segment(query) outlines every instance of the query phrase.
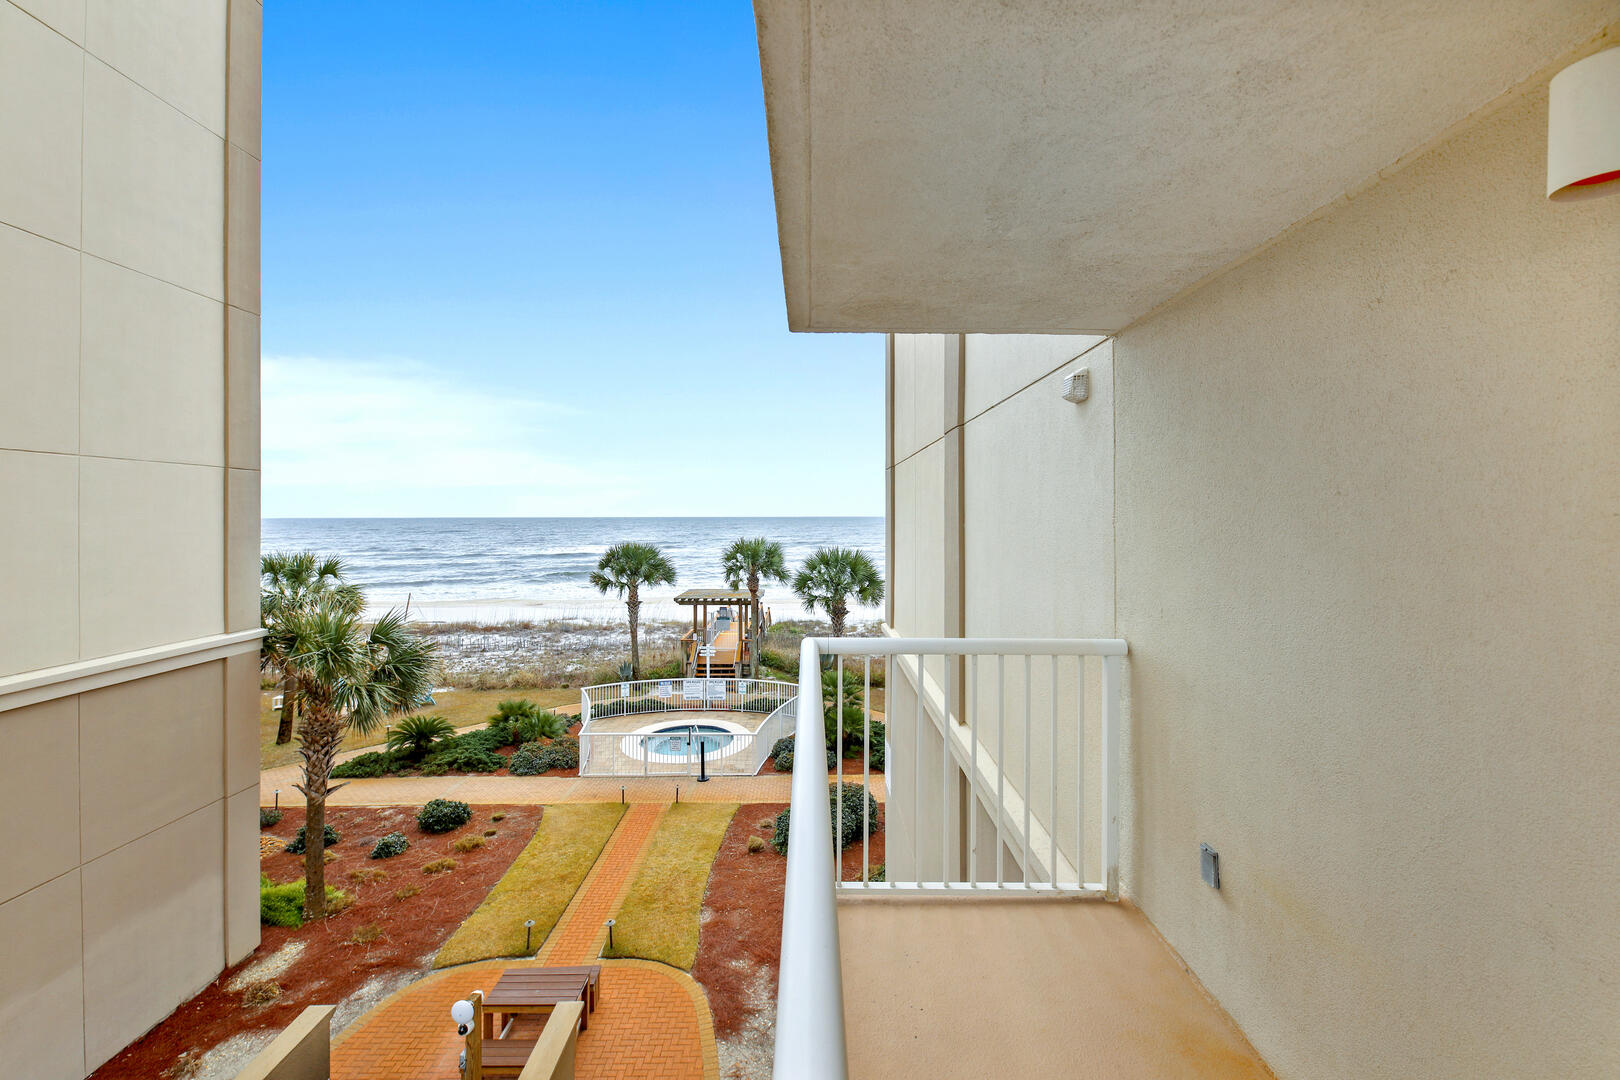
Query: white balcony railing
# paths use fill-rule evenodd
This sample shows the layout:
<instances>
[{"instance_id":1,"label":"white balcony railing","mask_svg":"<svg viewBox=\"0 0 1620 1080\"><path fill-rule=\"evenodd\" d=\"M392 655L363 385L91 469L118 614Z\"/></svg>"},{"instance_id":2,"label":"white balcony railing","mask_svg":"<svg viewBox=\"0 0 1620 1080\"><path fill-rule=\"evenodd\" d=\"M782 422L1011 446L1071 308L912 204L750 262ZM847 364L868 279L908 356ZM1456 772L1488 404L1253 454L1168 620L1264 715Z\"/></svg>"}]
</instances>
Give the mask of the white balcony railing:
<instances>
[{"instance_id":1,"label":"white balcony railing","mask_svg":"<svg viewBox=\"0 0 1620 1080\"><path fill-rule=\"evenodd\" d=\"M1117 639L957 639L841 638L804 640L801 652L792 790L793 826L789 845L777 1006L774 1076L781 1080L834 1080L847 1076L836 900L837 890L964 895L1092 895L1114 898L1118 889L1118 795L1121 665L1127 643ZM839 781L871 788L871 661L883 658L887 728L884 811L886 881L869 881L873 867L864 849L859 871L846 876L832 830L827 779L820 768L801 767L835 752ZM824 725L821 680L823 656L837 657L832 701L844 702L845 679L862 680L862 760L845 764L843 723L829 748ZM871 834L869 799L863 798L862 845Z\"/></svg>"}]
</instances>

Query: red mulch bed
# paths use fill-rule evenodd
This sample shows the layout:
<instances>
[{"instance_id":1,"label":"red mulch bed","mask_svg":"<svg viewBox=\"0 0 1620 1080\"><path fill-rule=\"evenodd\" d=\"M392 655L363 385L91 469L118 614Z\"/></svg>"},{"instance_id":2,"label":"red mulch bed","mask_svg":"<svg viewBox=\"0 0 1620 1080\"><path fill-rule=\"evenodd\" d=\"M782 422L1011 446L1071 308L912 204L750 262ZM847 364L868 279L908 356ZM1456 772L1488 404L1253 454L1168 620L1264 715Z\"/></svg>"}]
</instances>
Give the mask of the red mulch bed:
<instances>
[{"instance_id":1,"label":"red mulch bed","mask_svg":"<svg viewBox=\"0 0 1620 1080\"><path fill-rule=\"evenodd\" d=\"M711 870L704 906L699 947L692 975L706 990L718 1039L734 1035L747 1025L757 1011L749 999L750 987L757 984L760 970L765 972L774 998L779 960L786 859L769 845L776 817L787 804L743 804L733 817ZM842 855L844 879L858 880L862 866L862 846L855 842ZM870 837L870 865L874 870L884 862L885 834L881 829ZM750 853L746 844L752 835L767 841L764 850Z\"/></svg>"},{"instance_id":2,"label":"red mulch bed","mask_svg":"<svg viewBox=\"0 0 1620 1080\"><path fill-rule=\"evenodd\" d=\"M246 960L225 971L210 985L96 1071L92 1080L148 1080L164 1076L187 1052L200 1053L239 1033L284 1028L308 1005L340 1003L375 977L427 971L438 948L477 906L533 836L542 814L540 806L475 806L470 823L446 834L426 834L416 826L413 807L328 807L327 820L342 836L326 869L327 883L351 895L352 906L324 920L294 929L261 925L261 944ZM225 989L241 969L268 957L291 939L303 943L303 951L287 970L271 978L281 989L273 1003L244 1006L242 990ZM303 878L303 856L278 852L260 859L261 871L279 883ZM372 861L368 856L377 839L394 830L406 834L411 846L403 855ZM286 809L281 823L261 833L289 841L305 820L302 807ZM491 828L498 831L482 848L464 854L451 851L452 842L464 836L479 836ZM424 875L422 865L448 856L458 862L453 871ZM385 879L353 881L349 872L386 871ZM403 898L397 894L412 887L418 891ZM491 822L494 812L506 815L501 822Z\"/></svg>"}]
</instances>

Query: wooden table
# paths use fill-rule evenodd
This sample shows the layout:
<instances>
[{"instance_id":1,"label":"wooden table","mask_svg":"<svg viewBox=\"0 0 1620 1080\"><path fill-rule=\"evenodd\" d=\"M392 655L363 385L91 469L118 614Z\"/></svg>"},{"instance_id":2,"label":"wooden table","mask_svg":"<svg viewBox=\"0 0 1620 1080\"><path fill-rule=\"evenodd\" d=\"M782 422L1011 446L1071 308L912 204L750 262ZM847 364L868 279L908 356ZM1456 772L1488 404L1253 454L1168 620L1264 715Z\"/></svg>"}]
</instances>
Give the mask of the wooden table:
<instances>
[{"instance_id":1,"label":"wooden table","mask_svg":"<svg viewBox=\"0 0 1620 1080\"><path fill-rule=\"evenodd\" d=\"M556 1004L567 1001L580 1001L588 1006L581 1014L581 1032L588 1026L588 1016L595 997L591 992L594 980L589 972L582 969L529 968L525 969L508 969L484 998L485 1038L492 1040L510 1016L526 1014L535 1015L549 1013ZM502 1020L497 1024L495 1014L500 1014Z\"/></svg>"}]
</instances>

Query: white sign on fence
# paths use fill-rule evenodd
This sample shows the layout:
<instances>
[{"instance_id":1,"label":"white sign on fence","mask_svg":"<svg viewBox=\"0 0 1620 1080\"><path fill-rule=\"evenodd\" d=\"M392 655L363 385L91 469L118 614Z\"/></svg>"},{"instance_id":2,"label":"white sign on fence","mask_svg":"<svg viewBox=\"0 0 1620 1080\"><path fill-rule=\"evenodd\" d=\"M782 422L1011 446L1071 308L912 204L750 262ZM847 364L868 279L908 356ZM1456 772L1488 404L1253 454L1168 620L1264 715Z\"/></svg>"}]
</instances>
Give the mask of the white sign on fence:
<instances>
[{"instance_id":1,"label":"white sign on fence","mask_svg":"<svg viewBox=\"0 0 1620 1080\"><path fill-rule=\"evenodd\" d=\"M720 679L707 680L708 684L707 691L707 697L709 701L723 701L726 696L726 680Z\"/></svg>"},{"instance_id":2,"label":"white sign on fence","mask_svg":"<svg viewBox=\"0 0 1620 1080\"><path fill-rule=\"evenodd\" d=\"M627 683L619 683L621 698L626 698L630 696L630 685Z\"/></svg>"},{"instance_id":3,"label":"white sign on fence","mask_svg":"<svg viewBox=\"0 0 1620 1080\"><path fill-rule=\"evenodd\" d=\"M670 680L661 680L657 683L656 696L660 698L669 698L672 693L672 684Z\"/></svg>"},{"instance_id":4,"label":"white sign on fence","mask_svg":"<svg viewBox=\"0 0 1620 1080\"><path fill-rule=\"evenodd\" d=\"M697 679L687 679L682 682L682 700L703 700L703 680Z\"/></svg>"}]
</instances>

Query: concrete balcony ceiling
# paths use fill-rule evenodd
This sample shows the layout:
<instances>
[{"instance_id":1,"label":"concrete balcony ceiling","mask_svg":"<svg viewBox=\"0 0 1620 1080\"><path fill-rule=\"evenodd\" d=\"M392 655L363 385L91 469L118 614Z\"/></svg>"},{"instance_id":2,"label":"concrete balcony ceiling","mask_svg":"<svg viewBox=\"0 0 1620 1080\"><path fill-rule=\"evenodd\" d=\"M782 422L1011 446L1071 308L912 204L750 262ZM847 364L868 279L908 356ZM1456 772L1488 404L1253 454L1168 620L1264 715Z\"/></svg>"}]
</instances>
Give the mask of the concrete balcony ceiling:
<instances>
[{"instance_id":1,"label":"concrete balcony ceiling","mask_svg":"<svg viewBox=\"0 0 1620 1080\"><path fill-rule=\"evenodd\" d=\"M1059 2L954 0L755 0L789 323L795 331L1110 332L1232 263L1421 147L1600 32L1617 15L1613 0L1434 0L1348 4L1292 0Z\"/></svg>"}]
</instances>

